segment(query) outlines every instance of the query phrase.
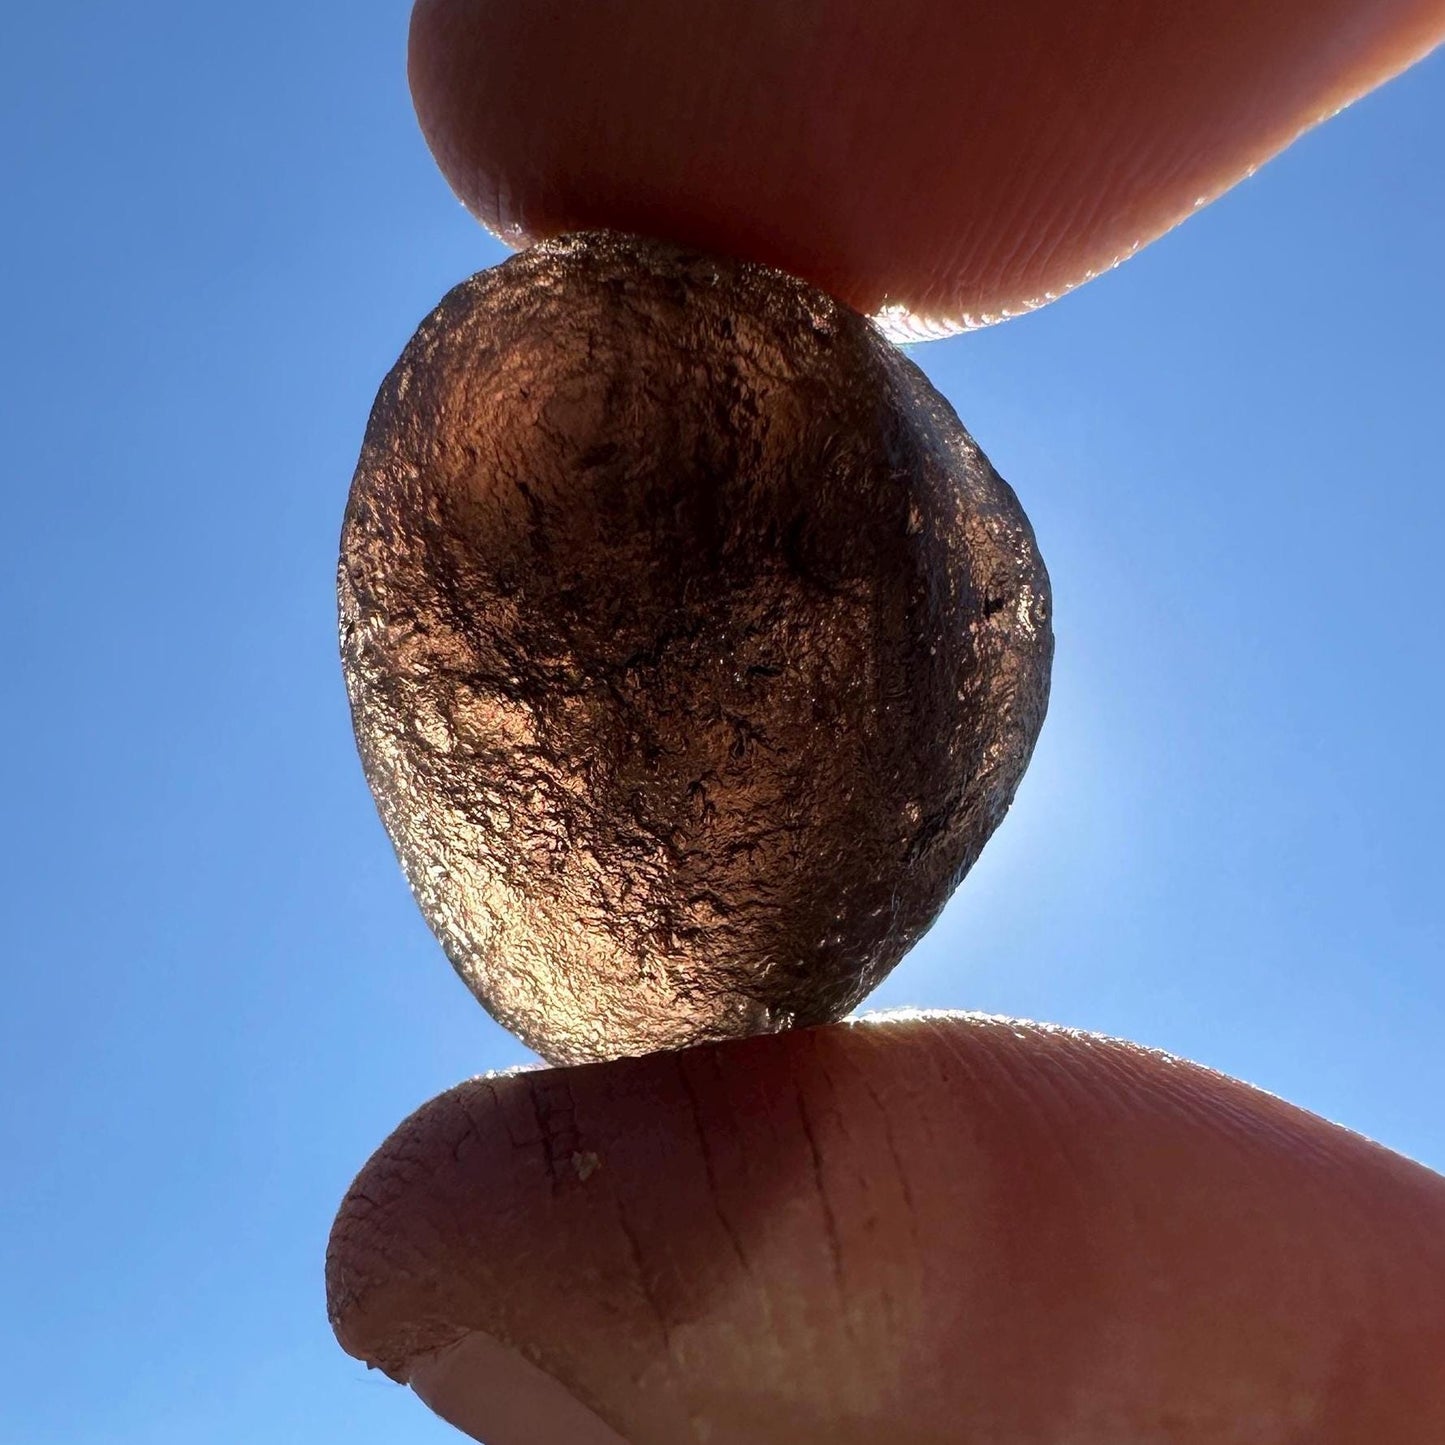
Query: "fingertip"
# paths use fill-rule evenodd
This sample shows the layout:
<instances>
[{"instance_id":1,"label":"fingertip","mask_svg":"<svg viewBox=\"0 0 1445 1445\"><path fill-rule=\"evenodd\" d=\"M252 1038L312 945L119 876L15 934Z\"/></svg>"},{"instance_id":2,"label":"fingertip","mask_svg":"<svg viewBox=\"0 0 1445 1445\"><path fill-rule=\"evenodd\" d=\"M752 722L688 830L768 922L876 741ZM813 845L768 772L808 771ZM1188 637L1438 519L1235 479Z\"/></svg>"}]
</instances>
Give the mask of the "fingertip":
<instances>
[{"instance_id":1,"label":"fingertip","mask_svg":"<svg viewBox=\"0 0 1445 1445\"><path fill-rule=\"evenodd\" d=\"M478 1333L510 1350L633 1445L669 1445L706 1427L717 1445L763 1445L809 1437L872 1442L883 1424L915 1445L944 1445L959 1438L1155 1438L1163 1420L1176 1418L1175 1445L1206 1445L1238 1419L1255 1421L1250 1445L1432 1444L1445 1430L1445 1181L1398 1156L1208 1070L1112 1041L1004 1021L950 1016L820 1028L660 1056L472 1082L441 1096L401 1128L363 1171L339 1215L327 1269L333 1319L345 1348L416 1386L445 1417L476 1426L507 1378L490 1346L457 1347Z\"/></svg>"},{"instance_id":2,"label":"fingertip","mask_svg":"<svg viewBox=\"0 0 1445 1445\"><path fill-rule=\"evenodd\" d=\"M867 313L885 312L919 332L983 324L1042 304L1118 263L1259 166L1299 134L1428 52L1445 34L1442 0L1203 0L1173 7L1024 0L1003 7L984 0L805 0L782 7L773 0L649 0L554 7L523 0L418 0L412 23L412 80L418 115L441 168L460 198L509 242L592 228L637 232L790 270Z\"/></svg>"}]
</instances>

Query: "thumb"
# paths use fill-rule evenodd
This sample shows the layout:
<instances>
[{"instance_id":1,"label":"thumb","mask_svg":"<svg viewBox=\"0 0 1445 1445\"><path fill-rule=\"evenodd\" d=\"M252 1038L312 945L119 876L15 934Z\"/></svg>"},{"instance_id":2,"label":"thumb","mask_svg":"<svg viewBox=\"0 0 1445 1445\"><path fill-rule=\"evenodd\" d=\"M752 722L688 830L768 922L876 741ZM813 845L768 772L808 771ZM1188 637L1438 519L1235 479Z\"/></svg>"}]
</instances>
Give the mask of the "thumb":
<instances>
[{"instance_id":1,"label":"thumb","mask_svg":"<svg viewBox=\"0 0 1445 1445\"><path fill-rule=\"evenodd\" d=\"M404 1124L365 1169L339 1212L327 1265L332 1319L345 1348L414 1388L438 1413L487 1444L771 1445L808 1440L954 1445L961 1440L1114 1445L1122 1439L1186 1445L1435 1445L1445 1434L1445 1180L1374 1145L1232 1080L1127 1044L1006 1021L943 1015L792 1032L667 1055L473 1081L443 1095Z\"/></svg>"}]
</instances>

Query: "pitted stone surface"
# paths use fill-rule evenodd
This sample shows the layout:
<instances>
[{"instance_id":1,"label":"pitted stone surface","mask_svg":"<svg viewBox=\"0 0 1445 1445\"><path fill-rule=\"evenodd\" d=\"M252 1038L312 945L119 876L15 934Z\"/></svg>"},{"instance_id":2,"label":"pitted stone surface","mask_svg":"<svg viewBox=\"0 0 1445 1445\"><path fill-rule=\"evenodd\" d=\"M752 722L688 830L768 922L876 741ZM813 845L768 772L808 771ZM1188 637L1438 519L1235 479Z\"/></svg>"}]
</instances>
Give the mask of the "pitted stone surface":
<instances>
[{"instance_id":1,"label":"pitted stone surface","mask_svg":"<svg viewBox=\"0 0 1445 1445\"><path fill-rule=\"evenodd\" d=\"M550 1060L568 1063L840 1018L881 980L932 921L1007 810L1044 720L1052 649L1048 578L1020 505L923 374L859 315L785 274L603 232L541 244L457 287L423 325L380 390L346 512L339 579L342 655L365 772L418 902L458 972L492 1013Z\"/></svg>"}]
</instances>

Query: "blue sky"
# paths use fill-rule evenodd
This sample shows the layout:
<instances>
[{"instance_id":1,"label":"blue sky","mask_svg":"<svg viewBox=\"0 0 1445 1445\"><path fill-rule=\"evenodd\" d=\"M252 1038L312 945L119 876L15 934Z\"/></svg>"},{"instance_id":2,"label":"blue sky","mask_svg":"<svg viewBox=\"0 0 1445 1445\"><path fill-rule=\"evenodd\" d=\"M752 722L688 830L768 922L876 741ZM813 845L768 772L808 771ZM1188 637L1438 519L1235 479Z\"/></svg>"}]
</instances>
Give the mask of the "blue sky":
<instances>
[{"instance_id":1,"label":"blue sky","mask_svg":"<svg viewBox=\"0 0 1445 1445\"><path fill-rule=\"evenodd\" d=\"M502 255L452 200L415 130L404 85L404 1L12 5L0 21L3 542L6 705L0 712L5 998L0 1010L0 1359L0 1439L26 1445L414 1444L457 1438L405 1395L340 1355L326 1327L319 1272L330 1215L356 1167L409 1109L462 1076L525 1058L456 983L411 904L355 762L335 652L332 576L341 509L372 393L417 322L451 284ZM1198 1057L1445 1168L1442 682L1437 593L1445 531L1438 405L1445 377L1445 55L1335 121L1123 269L1034 316L915 352L1030 510L1054 579L1059 643L1052 714L1014 812L941 922L878 995L878 1003L983 1008L1106 1030Z\"/></svg>"}]
</instances>

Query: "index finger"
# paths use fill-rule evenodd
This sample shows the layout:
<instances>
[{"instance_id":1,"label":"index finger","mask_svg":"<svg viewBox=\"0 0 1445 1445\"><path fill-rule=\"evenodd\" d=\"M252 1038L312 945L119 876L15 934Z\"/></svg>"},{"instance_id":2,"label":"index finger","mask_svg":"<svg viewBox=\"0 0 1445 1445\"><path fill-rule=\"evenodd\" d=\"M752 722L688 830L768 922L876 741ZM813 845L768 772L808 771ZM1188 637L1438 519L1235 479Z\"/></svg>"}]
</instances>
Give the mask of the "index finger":
<instances>
[{"instance_id":1,"label":"index finger","mask_svg":"<svg viewBox=\"0 0 1445 1445\"><path fill-rule=\"evenodd\" d=\"M942 326L983 324L1043 303L1120 261L1246 175L1302 132L1426 53L1445 35L1443 0L1010 0L591 0L585 4L540 4L530 0L417 0L412 22L411 79L420 121L443 172L466 204L505 239L518 242L589 227L641 233L772 264L814 282L867 313L890 308Z\"/></svg>"}]
</instances>

